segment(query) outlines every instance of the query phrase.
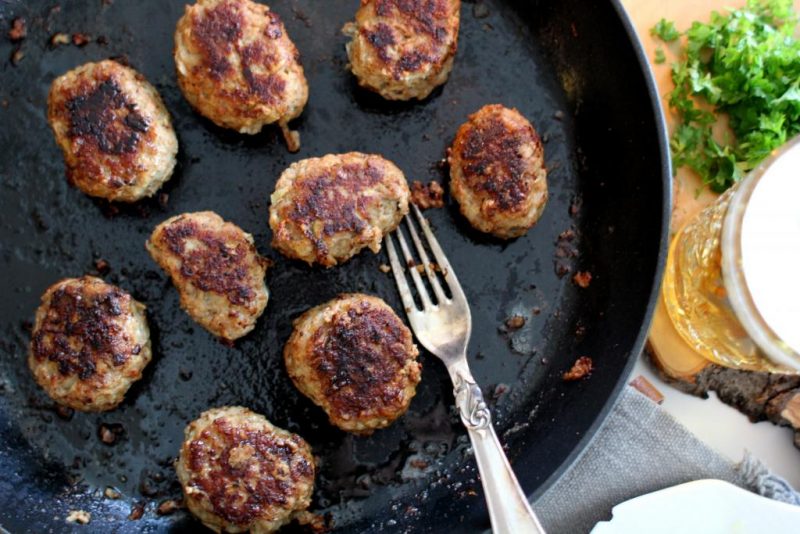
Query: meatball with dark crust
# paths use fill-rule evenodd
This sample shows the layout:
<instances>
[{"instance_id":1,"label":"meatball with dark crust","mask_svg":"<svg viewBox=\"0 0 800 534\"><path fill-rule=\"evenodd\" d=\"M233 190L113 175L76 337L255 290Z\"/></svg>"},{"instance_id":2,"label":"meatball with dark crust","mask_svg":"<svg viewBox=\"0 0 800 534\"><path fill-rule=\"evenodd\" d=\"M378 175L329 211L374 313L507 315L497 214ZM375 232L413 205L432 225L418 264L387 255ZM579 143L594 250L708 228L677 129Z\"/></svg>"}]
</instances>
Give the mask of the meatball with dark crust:
<instances>
[{"instance_id":1,"label":"meatball with dark crust","mask_svg":"<svg viewBox=\"0 0 800 534\"><path fill-rule=\"evenodd\" d=\"M500 105L487 105L469 117L468 121L460 127L448 155L451 180L451 194L459 203L461 212L475 228L503 239L510 239L524 235L539 219L548 200L547 176L541 139L530 122L515 109L510 109Z\"/></svg>"},{"instance_id":2,"label":"meatball with dark crust","mask_svg":"<svg viewBox=\"0 0 800 534\"><path fill-rule=\"evenodd\" d=\"M276 531L309 506L314 485L315 467L311 449L301 437L274 426L264 417L243 407L226 407L208 410L186 427L184 440L176 465L177 476L183 488L187 508L208 527L216 532L265 534Z\"/></svg>"},{"instance_id":3,"label":"meatball with dark crust","mask_svg":"<svg viewBox=\"0 0 800 534\"><path fill-rule=\"evenodd\" d=\"M383 236L396 228L408 210L410 192L404 174L396 165L379 156L353 152L303 160L291 165L280 177L271 198L269 223L273 232L272 247L289 257L329 267L345 262L367 246L375 253L379 252Z\"/></svg>"},{"instance_id":4,"label":"meatball with dark crust","mask_svg":"<svg viewBox=\"0 0 800 534\"><path fill-rule=\"evenodd\" d=\"M378 93L388 100L424 99L438 86L445 83L452 69L456 52L460 21L460 0L361 0L361 5L356 14L355 22L347 24L342 31L352 39L346 46L350 63L350 67L361 86Z\"/></svg>"},{"instance_id":5,"label":"meatball with dark crust","mask_svg":"<svg viewBox=\"0 0 800 534\"><path fill-rule=\"evenodd\" d=\"M57 142L63 153L68 181L90 196L99 197L114 201L132 202L153 195L172 174L178 143L167 111L157 91L136 71L111 60L89 63L68 72L53 81L48 98L48 118Z\"/></svg>"},{"instance_id":6,"label":"meatball with dark crust","mask_svg":"<svg viewBox=\"0 0 800 534\"><path fill-rule=\"evenodd\" d=\"M268 261L259 255L255 247L253 237L232 223L226 222L214 212L198 212L179 215L165 221L156 227L146 245L152 257L170 276L181 297L181 305L192 318L213 334L227 340L235 340L251 332L267 304L269 295L265 282Z\"/></svg>"},{"instance_id":7,"label":"meatball with dark crust","mask_svg":"<svg viewBox=\"0 0 800 534\"><path fill-rule=\"evenodd\" d=\"M258 133L266 125L278 122L291 152L299 150L299 134L288 129L288 122L301 114L308 98L308 87L297 49L289 37L279 16L265 5L247 0L198 0L195 4L186 7L185 14L177 24L174 53L179 85L186 98L197 111L220 126L248 134Z\"/></svg>"},{"instance_id":8,"label":"meatball with dark crust","mask_svg":"<svg viewBox=\"0 0 800 534\"><path fill-rule=\"evenodd\" d=\"M131 385L142 377L142 371L151 359L150 336L143 305L121 289L94 277L86 276L81 278L65 279L48 288L36 313L28 359L29 366L38 384L58 403L82 411L104 411L113 409L121 402Z\"/></svg>"},{"instance_id":9,"label":"meatball with dark crust","mask_svg":"<svg viewBox=\"0 0 800 534\"><path fill-rule=\"evenodd\" d=\"M294 329L284 349L284 358L288 373L299 390L327 413L332 424L344 430L358 434L370 434L376 429L387 427L407 410L421 378L421 366L417 361L418 351L412 340L411 332L389 306L379 298L362 294L344 294L329 302L307 311L294 322Z\"/></svg>"}]
</instances>

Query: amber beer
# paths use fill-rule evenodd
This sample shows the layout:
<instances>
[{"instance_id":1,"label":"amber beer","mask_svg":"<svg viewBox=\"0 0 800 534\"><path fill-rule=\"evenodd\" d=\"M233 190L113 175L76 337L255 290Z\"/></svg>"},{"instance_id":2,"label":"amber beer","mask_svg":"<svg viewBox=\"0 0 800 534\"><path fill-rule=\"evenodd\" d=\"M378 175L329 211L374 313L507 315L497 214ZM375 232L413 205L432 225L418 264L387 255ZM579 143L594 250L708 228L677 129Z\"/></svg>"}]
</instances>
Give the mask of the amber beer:
<instances>
[{"instance_id":1,"label":"amber beer","mask_svg":"<svg viewBox=\"0 0 800 534\"><path fill-rule=\"evenodd\" d=\"M701 355L712 362L731 368L782 373L800 374L800 275L796 274L800 266L800 141L796 138L768 158L747 176L683 226L671 243L662 291L668 313L676 329L684 340Z\"/></svg>"}]
</instances>

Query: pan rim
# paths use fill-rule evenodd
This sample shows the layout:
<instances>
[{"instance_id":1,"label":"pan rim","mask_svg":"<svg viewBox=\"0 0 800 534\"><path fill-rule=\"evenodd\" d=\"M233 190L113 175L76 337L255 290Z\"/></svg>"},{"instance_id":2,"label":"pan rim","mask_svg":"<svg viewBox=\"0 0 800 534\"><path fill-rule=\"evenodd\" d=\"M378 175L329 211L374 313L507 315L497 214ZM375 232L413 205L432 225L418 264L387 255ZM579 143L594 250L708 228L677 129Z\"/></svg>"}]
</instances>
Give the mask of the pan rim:
<instances>
[{"instance_id":1,"label":"pan rim","mask_svg":"<svg viewBox=\"0 0 800 534\"><path fill-rule=\"evenodd\" d=\"M655 309L666 264L673 196L672 167L666 121L653 71L641 41L631 18L622 4L622 0L611 0L611 4L620 20L634 52L646 85L651 107L656 121L660 159L662 197L661 227L655 273L651 286L640 330L631 348L628 359L610 394L593 422L561 465L534 490L528 494L529 501L534 503L555 485L587 452L592 442L612 411L629 379L636 362L643 352Z\"/></svg>"}]
</instances>

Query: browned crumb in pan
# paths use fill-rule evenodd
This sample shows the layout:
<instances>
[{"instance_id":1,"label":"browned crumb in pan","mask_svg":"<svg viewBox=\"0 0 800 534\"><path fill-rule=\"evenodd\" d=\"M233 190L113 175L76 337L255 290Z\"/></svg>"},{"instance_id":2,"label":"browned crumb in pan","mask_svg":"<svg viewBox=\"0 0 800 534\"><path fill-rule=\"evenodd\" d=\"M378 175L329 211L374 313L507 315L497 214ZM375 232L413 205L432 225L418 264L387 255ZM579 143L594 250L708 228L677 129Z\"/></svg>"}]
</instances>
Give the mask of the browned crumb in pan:
<instances>
[{"instance_id":1,"label":"browned crumb in pan","mask_svg":"<svg viewBox=\"0 0 800 534\"><path fill-rule=\"evenodd\" d=\"M416 180L411 185L411 202L421 209L440 208L444 205L443 197L444 191L438 182L432 181L426 185Z\"/></svg>"},{"instance_id":2,"label":"browned crumb in pan","mask_svg":"<svg viewBox=\"0 0 800 534\"><path fill-rule=\"evenodd\" d=\"M582 356L577 359L570 370L564 373L562 377L564 381L575 381L583 379L591 375L593 368L593 362L591 358L586 356Z\"/></svg>"},{"instance_id":3,"label":"browned crumb in pan","mask_svg":"<svg viewBox=\"0 0 800 534\"><path fill-rule=\"evenodd\" d=\"M573 282L578 286L585 289L589 287L592 279L592 274L588 271L578 271L573 277Z\"/></svg>"},{"instance_id":4,"label":"browned crumb in pan","mask_svg":"<svg viewBox=\"0 0 800 534\"><path fill-rule=\"evenodd\" d=\"M526 321L525 317L521 315L515 315L505 320L505 326L510 330L516 330L520 328L525 325Z\"/></svg>"},{"instance_id":5,"label":"browned crumb in pan","mask_svg":"<svg viewBox=\"0 0 800 534\"><path fill-rule=\"evenodd\" d=\"M23 40L27 35L27 24L25 18L19 17L13 20L10 28L8 32L8 37L10 41L15 42Z\"/></svg>"}]
</instances>

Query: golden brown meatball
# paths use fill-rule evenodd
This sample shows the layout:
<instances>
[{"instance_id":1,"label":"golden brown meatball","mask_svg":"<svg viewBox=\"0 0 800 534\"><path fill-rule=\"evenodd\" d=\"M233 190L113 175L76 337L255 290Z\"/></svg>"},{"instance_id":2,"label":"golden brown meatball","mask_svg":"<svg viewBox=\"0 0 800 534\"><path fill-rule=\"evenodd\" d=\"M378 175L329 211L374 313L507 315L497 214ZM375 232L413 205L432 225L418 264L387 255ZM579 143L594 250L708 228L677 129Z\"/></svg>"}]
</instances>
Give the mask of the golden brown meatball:
<instances>
[{"instance_id":1,"label":"golden brown meatball","mask_svg":"<svg viewBox=\"0 0 800 534\"><path fill-rule=\"evenodd\" d=\"M187 426L184 441L175 467L184 492L186 505L207 527L217 532L239 533L248 531L257 534L274 532L309 506L314 484L315 466L310 447L300 436L273 426L266 418L243 407L226 407L209 410Z\"/></svg>"},{"instance_id":2,"label":"golden brown meatball","mask_svg":"<svg viewBox=\"0 0 800 534\"><path fill-rule=\"evenodd\" d=\"M85 276L81 278L65 279L48 288L36 313L28 360L29 366L38 384L58 403L82 411L105 411L115 408L133 383L141 378L143 370L151 359L150 336L143 305L135 300L126 292L95 277Z\"/></svg>"},{"instance_id":3,"label":"golden brown meatball","mask_svg":"<svg viewBox=\"0 0 800 534\"><path fill-rule=\"evenodd\" d=\"M115 201L131 202L153 195L171 175L174 167L178 144L168 113L157 91L136 71L111 60L89 63L70 71L54 80L51 86L48 99L48 119L64 156L67 177L70 183L89 195Z\"/></svg>"},{"instance_id":4,"label":"golden brown meatball","mask_svg":"<svg viewBox=\"0 0 800 534\"><path fill-rule=\"evenodd\" d=\"M393 163L379 156L352 152L303 160L292 164L281 176L271 197L269 224L273 232L272 247L289 257L330 267L347 260L367 246L376 253L380 250L383 235L395 229L407 212L410 192L404 174Z\"/></svg>"},{"instance_id":5,"label":"golden brown meatball","mask_svg":"<svg viewBox=\"0 0 800 534\"><path fill-rule=\"evenodd\" d=\"M541 215L548 199L547 180L542 143L532 124L516 110L506 108L501 105L487 105L469 117L468 121L460 127L448 156L451 180L451 194L459 203L461 212L476 229L506 239L522 236L537 222Z\"/></svg>"},{"instance_id":6,"label":"golden brown meatball","mask_svg":"<svg viewBox=\"0 0 800 534\"><path fill-rule=\"evenodd\" d=\"M376 429L387 427L407 410L421 377L421 366L417 361L418 351L412 340L411 332L389 306L379 298L362 294L344 294L327 303L308 310L294 322L294 329L284 349L284 358L288 373L298 389L328 414L331 423L344 430L358 434L370 434Z\"/></svg>"},{"instance_id":7,"label":"golden brown meatball","mask_svg":"<svg viewBox=\"0 0 800 534\"><path fill-rule=\"evenodd\" d=\"M361 86L373 91L390 100L424 99L438 86L446 82L452 68L457 46L460 18L460 0L361 0L361 5L356 14L355 22L347 24L342 31L353 39L346 45L351 69Z\"/></svg>"},{"instance_id":8,"label":"golden brown meatball","mask_svg":"<svg viewBox=\"0 0 800 534\"><path fill-rule=\"evenodd\" d=\"M278 122L291 152L299 150L299 134L288 129L288 122L301 114L308 98L308 87L295 45L290 39L279 16L265 5L246 0L200 0L186 8L184 16L179 20L176 31L174 52L179 84L186 98L197 111L220 126L249 134L258 133L265 125Z\"/></svg>"},{"instance_id":9,"label":"golden brown meatball","mask_svg":"<svg viewBox=\"0 0 800 534\"><path fill-rule=\"evenodd\" d=\"M232 223L226 222L214 212L198 212L179 215L165 221L156 227L146 245L152 257L170 276L181 297L181 305L193 319L213 334L227 340L235 340L250 332L267 305L268 295L265 278L268 261L259 255L254 245L253 237Z\"/></svg>"}]
</instances>

